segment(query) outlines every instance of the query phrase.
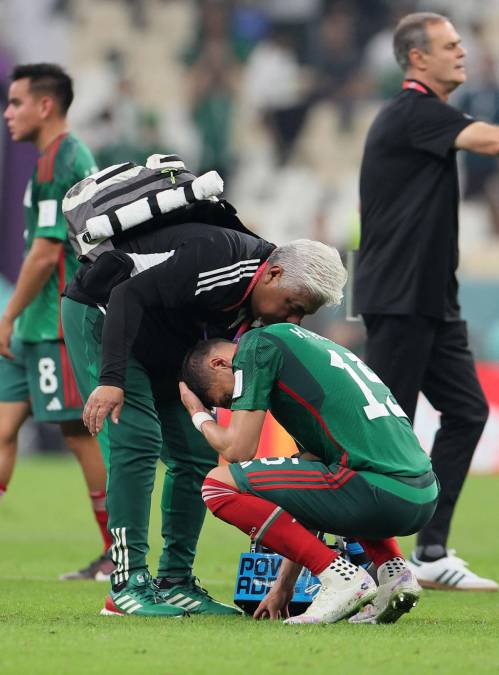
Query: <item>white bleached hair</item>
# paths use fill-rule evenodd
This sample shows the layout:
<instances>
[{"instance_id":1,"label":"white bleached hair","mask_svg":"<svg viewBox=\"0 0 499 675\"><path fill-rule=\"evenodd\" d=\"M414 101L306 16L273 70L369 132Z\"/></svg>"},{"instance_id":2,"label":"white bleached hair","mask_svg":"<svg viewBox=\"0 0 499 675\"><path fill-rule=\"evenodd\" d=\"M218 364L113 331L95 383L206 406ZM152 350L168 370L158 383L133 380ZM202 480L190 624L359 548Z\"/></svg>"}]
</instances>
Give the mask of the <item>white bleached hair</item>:
<instances>
[{"instance_id":1,"label":"white bleached hair","mask_svg":"<svg viewBox=\"0 0 499 675\"><path fill-rule=\"evenodd\" d=\"M343 289L347 280L347 272L343 265L338 250L319 241L304 239L297 239L278 247L273 251L268 260L269 265L278 264L283 268L282 285L295 291L306 291L313 302L320 306L339 305L343 297Z\"/></svg>"}]
</instances>

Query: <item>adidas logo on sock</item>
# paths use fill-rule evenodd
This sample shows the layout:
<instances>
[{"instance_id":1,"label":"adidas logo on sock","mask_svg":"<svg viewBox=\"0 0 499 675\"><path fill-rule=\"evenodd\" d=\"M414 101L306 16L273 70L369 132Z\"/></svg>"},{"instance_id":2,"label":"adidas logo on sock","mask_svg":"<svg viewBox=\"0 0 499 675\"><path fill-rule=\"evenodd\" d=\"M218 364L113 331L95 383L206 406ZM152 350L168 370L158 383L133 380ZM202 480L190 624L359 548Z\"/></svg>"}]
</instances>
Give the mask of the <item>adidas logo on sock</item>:
<instances>
[{"instance_id":1,"label":"adidas logo on sock","mask_svg":"<svg viewBox=\"0 0 499 675\"><path fill-rule=\"evenodd\" d=\"M49 403L47 404L46 409L48 411L57 411L62 410L62 405L60 401L57 397L53 397Z\"/></svg>"}]
</instances>

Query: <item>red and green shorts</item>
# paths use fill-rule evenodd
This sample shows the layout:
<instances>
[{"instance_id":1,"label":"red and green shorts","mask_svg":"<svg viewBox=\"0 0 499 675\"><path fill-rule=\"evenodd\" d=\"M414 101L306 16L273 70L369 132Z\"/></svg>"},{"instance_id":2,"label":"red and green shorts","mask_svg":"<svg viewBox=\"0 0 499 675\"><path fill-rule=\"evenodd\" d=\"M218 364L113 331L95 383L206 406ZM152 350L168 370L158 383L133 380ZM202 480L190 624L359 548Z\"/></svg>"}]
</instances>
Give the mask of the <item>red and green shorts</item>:
<instances>
[{"instance_id":1,"label":"red and green shorts","mask_svg":"<svg viewBox=\"0 0 499 675\"><path fill-rule=\"evenodd\" d=\"M439 488L435 475L431 471L416 477L395 477L361 471L357 472L336 464L326 465L321 462L292 458L278 457L257 459L229 465L231 473L240 491L250 493L274 503L289 513L308 528L344 536L378 539L412 534L420 530L431 518L437 505Z\"/></svg>"},{"instance_id":2,"label":"red and green shorts","mask_svg":"<svg viewBox=\"0 0 499 675\"><path fill-rule=\"evenodd\" d=\"M82 401L75 380L64 342L57 340L30 344L13 337L10 347L15 357L14 361L0 357L0 402L30 402L33 416L38 422L60 422L80 419L82 414Z\"/></svg>"}]
</instances>

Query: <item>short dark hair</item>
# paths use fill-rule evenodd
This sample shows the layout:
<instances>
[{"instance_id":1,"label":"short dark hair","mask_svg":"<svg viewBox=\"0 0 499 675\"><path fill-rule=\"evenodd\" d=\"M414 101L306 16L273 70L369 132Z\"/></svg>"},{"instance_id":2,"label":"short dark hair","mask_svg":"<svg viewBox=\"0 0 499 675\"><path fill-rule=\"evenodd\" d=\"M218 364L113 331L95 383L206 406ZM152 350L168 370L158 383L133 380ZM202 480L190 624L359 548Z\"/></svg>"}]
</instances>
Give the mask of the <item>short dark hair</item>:
<instances>
[{"instance_id":1,"label":"short dark hair","mask_svg":"<svg viewBox=\"0 0 499 675\"><path fill-rule=\"evenodd\" d=\"M404 72L409 68L409 51L414 48L427 52L429 47L429 40L426 28L428 24L444 22L450 22L449 18L440 14L429 12L420 12L407 15L400 20L394 32L393 43L394 54L397 62Z\"/></svg>"},{"instance_id":2,"label":"short dark hair","mask_svg":"<svg viewBox=\"0 0 499 675\"><path fill-rule=\"evenodd\" d=\"M58 64L42 63L30 64L19 65L14 68L11 75L11 80L14 81L26 78L30 80L30 90L32 93L49 95L57 101L62 114L66 114L73 100L73 83L71 78Z\"/></svg>"},{"instance_id":3,"label":"short dark hair","mask_svg":"<svg viewBox=\"0 0 499 675\"><path fill-rule=\"evenodd\" d=\"M211 408L214 404L210 397L209 391L212 384L212 380L206 362L206 358L215 346L224 343L233 344L229 341L222 338L214 338L198 342L186 355L183 362L180 378L198 397L206 407Z\"/></svg>"}]
</instances>

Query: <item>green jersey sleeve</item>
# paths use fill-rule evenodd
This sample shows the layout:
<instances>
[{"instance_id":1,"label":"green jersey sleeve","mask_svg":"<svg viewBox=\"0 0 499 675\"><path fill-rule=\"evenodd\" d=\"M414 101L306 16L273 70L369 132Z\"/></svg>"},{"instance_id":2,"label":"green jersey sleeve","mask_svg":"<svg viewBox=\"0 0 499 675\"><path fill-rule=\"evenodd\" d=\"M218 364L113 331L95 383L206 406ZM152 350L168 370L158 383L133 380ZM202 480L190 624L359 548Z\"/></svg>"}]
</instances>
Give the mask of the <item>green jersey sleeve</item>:
<instances>
[{"instance_id":1,"label":"green jersey sleeve","mask_svg":"<svg viewBox=\"0 0 499 675\"><path fill-rule=\"evenodd\" d=\"M235 379L235 383L231 410L267 410L270 406L270 399L272 391L276 385L283 363L283 357L281 352L274 343L267 339L258 328L244 335L240 342L233 361L233 368Z\"/></svg>"},{"instance_id":2,"label":"green jersey sleeve","mask_svg":"<svg viewBox=\"0 0 499 675\"><path fill-rule=\"evenodd\" d=\"M66 193L75 183L81 180L97 169L94 158L88 149L73 136L69 134L60 145L55 160L53 174L51 180L37 181L36 190L33 195L37 202L33 204L36 216L36 221L34 225L33 237L52 238L63 241L67 240L67 223L62 212L62 203Z\"/></svg>"},{"instance_id":3,"label":"green jersey sleeve","mask_svg":"<svg viewBox=\"0 0 499 675\"><path fill-rule=\"evenodd\" d=\"M62 202L67 190L63 183L57 180L46 183L43 183L38 186L37 195L37 203L35 207L38 213L37 220L33 234L33 238L51 238L65 241L67 237L67 224L62 211Z\"/></svg>"}]
</instances>

